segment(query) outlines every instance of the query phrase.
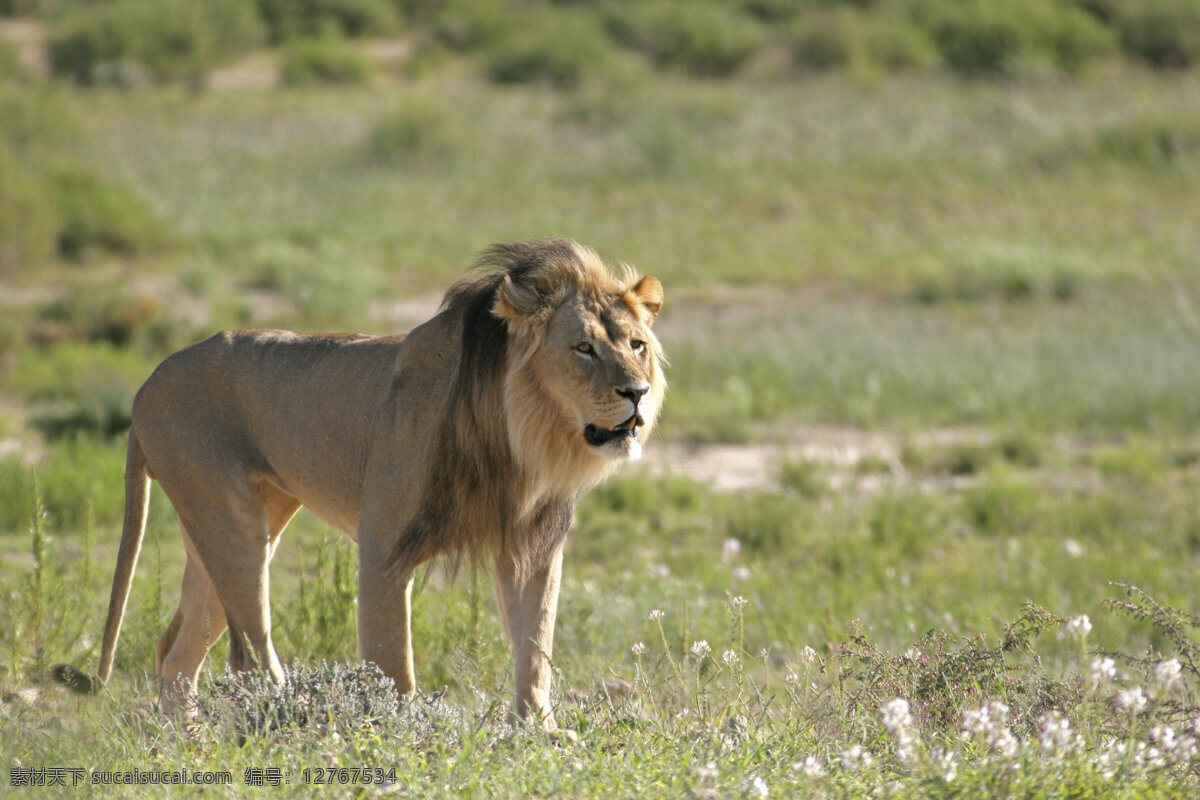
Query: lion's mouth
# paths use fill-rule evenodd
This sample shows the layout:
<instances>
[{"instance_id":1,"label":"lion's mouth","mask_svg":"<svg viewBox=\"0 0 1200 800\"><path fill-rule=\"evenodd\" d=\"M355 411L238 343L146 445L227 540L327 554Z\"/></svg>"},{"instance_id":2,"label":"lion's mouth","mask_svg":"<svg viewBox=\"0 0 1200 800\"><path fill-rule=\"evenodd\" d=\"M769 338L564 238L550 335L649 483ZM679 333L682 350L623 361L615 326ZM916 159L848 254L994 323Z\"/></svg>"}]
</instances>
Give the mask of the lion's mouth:
<instances>
[{"instance_id":1,"label":"lion's mouth","mask_svg":"<svg viewBox=\"0 0 1200 800\"><path fill-rule=\"evenodd\" d=\"M613 441L627 438L638 439L638 427L645 423L640 415L634 414L629 419L612 429L602 428L592 424L585 425L584 436L590 446L599 447Z\"/></svg>"}]
</instances>

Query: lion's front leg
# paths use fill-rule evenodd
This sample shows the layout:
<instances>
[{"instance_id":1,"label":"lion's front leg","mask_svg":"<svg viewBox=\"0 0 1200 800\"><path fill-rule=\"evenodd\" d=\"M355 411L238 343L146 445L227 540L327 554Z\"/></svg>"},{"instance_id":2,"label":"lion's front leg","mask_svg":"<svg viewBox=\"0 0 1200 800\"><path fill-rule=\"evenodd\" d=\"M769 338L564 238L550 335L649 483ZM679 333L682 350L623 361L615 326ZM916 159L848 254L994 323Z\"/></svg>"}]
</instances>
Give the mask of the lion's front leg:
<instances>
[{"instance_id":1,"label":"lion's front leg","mask_svg":"<svg viewBox=\"0 0 1200 800\"><path fill-rule=\"evenodd\" d=\"M550 704L550 696L553 638L562 567L562 548L561 543L543 565L536 567L526 576L521 576L510 558L502 556L497 559L496 587L499 608L512 649L515 672L515 692L514 713L516 717L550 731L557 730Z\"/></svg>"},{"instance_id":2,"label":"lion's front leg","mask_svg":"<svg viewBox=\"0 0 1200 800\"><path fill-rule=\"evenodd\" d=\"M371 544L363 542L360 546L359 589L358 598L358 632L360 657L365 661L376 664L386 676L392 678L401 703L415 692L416 686L411 637L411 599L415 568L386 567L387 558L382 553L371 553Z\"/></svg>"}]
</instances>

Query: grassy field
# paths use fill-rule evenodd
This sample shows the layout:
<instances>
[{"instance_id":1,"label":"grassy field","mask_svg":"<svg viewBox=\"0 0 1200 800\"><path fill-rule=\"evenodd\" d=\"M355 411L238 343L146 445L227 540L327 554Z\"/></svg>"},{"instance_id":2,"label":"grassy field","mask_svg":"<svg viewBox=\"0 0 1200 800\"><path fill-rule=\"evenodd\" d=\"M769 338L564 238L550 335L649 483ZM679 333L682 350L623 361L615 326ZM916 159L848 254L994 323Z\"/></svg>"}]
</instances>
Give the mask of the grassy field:
<instances>
[{"instance_id":1,"label":"grassy field","mask_svg":"<svg viewBox=\"0 0 1200 800\"><path fill-rule=\"evenodd\" d=\"M794 81L748 74L722 81L622 68L569 90L487 84L468 62L350 87L198 92L179 86L87 91L39 82L0 82L0 358L0 742L9 794L36 768L81 768L85 795L94 773L144 770L229 771L238 796L313 796L333 791L420 797L1189 797L1200 791L1200 646L1196 639L1200 548L1200 81L1194 71L1153 75L1122 63L1081 78L1039 74L1001 81L962 80L935 73L886 77L837 73ZM272 568L276 648L296 673L286 692L223 677L226 643L213 651L199 723L184 729L154 713L154 645L174 610L183 555L171 507L158 490L112 682L99 697L75 697L47 679L46 666L64 661L94 671L123 504L123 432L132 394L164 354L224 327L256 325L383 332L411 326L489 242L547 235L568 235L661 278L668 294L658 330L671 361L662 441L672 455L625 471L585 499L569 547L555 652L557 719L580 737L569 745L505 725L511 670L487 575L429 576L414 604L419 700L396 713L379 683L356 666L354 547L304 513L291 525ZM766 459L768 475L735 492L715 488L688 465L716 446ZM161 796L161 786L120 787L121 796ZM175 788L176 794L228 794L228 789Z\"/></svg>"}]
</instances>

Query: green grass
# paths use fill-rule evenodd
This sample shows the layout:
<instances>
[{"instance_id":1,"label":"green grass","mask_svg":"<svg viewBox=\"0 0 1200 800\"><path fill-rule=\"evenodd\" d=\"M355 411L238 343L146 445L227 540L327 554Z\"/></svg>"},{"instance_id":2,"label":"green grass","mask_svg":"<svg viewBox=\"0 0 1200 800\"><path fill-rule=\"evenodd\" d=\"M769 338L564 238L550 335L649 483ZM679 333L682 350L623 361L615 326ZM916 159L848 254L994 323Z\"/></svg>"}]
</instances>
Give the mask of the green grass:
<instances>
[{"instance_id":1,"label":"green grass","mask_svg":"<svg viewBox=\"0 0 1200 800\"><path fill-rule=\"evenodd\" d=\"M18 171L0 173L0 229L28 234L0 257L0 707L5 779L19 766L232 771L239 795L322 794L300 771L330 766L390 768L410 796L758 796L839 797L1180 797L1196 793L1197 759L1183 750L1157 766L1140 743L1163 750L1162 725L1191 738L1200 682L1189 612L1200 611L1194 576L1200 563L1200 381L1195 370L1200 159L1197 76L1114 69L1099 80L1023 76L998 83L851 73L784 82L754 74L717 81L688 79L686 61L655 74L628 53L608 53L599 77L566 53L542 62L508 41L532 84L483 84L488 59L376 84L237 93L160 88L113 92L11 85L1 94L0 155ZM164 354L226 326L394 331L393 304L438 293L491 241L567 234L663 279L668 299L657 328L671 361L662 436L684 460L688 443L781 448L770 483L737 493L712 490L671 462L664 476L634 467L584 500L570 544L555 652L557 718L582 740L569 747L506 725L510 665L487 575L430 576L415 599L414 627L419 684L429 695L396 715L340 709L332 720L297 720L296 696L341 684L376 691L368 676L315 668L356 663L354 546L305 512L290 526L272 568L275 641L300 683L265 710L221 675L228 645L216 646L203 687L210 711L188 732L158 718L151 705L155 643L173 612L184 555L170 504L158 490L111 687L98 697L76 698L47 681L45 666L61 661L94 671L122 509L123 427L133 393ZM796 455L808 432L828 427L884 437L897 450L842 461ZM1018 754L997 755L998 728L960 736L963 714L995 700L1008 703ZM886 729L880 709L899 695L913 704L914 723ZM286 769L290 788L246 786L245 768ZM1185 664L1179 685L1154 689L1154 665L1173 656ZM1139 716L1119 711L1114 698L1136 684L1153 696ZM1082 744L1060 745L1052 736L1052 711L1068 717ZM1120 674L1092 687L1091 660L1112 653ZM277 713L283 731L247 731L257 713ZM756 26L771 27L772 3L754 3ZM1095 627L1084 637L1065 626L1083 613ZM871 751L872 765L849 765L854 746ZM61 246L66 230L84 231L79 248ZM1162 606L1112 583L1140 585Z\"/></svg>"},{"instance_id":2,"label":"green grass","mask_svg":"<svg viewBox=\"0 0 1200 800\"><path fill-rule=\"evenodd\" d=\"M508 660L486 579L466 575L449 587L435 577L416 598L414 628L421 686L446 695L370 722L343 708L329 722L284 715L284 733L247 734L244 699L219 676L224 647L215 650L205 720L189 734L164 724L147 710L154 641L167 620L183 554L168 513L154 515L111 687L98 698L72 698L41 679L38 664L62 659L85 667L94 663L116 522L85 526L86 537L57 533L53 515L3 546L40 555L6 562L5 687L39 686L43 694L29 707L14 699L0 707L7 751L23 765L101 765L105 769L231 769L242 791L247 767L278 767L299 785L302 769L327 766L396 768L398 782L422 796L470 795L486 784L498 796L609 791L686 791L709 783L731 793L757 776L775 792L806 791L818 796L857 796L869 786L898 781L894 796L957 796L954 792L997 792L995 780L1046 790L1062 777L1040 763L1049 758L1073 775L1073 787L1103 787L1107 797L1192 791L1187 758L1179 766L1127 763L1117 778L1101 779L1099 766L1113 736L1131 746L1165 723L1184 735L1198 676L1186 670L1179 688L1158 692L1147 717L1125 718L1111 705L1118 688L1153 687L1153 664L1197 647L1142 606L1142 622L1110 604L1127 596L1108 579L1153 587L1157 599L1188 607L1200 546L1196 525L1200 478L1194 460L1149 441L1052 449L1040 467L987 466L967 485L952 484L950 468L936 461L875 494L814 488L796 493L722 494L678 478L619 477L585 501L572 540L556 645L558 717L583 743L564 748L504 724ZM272 570L277 647L295 666L354 661L354 548L304 514L288 533ZM987 748L958 740L963 714L990 700L1008 703L1022 749L999 774ZM902 760L880 724L879 708L898 694L928 709L914 724L924 751L917 761ZM1039 742L1049 709L1067 715L1084 740L1060 752ZM1089 690L1090 653L1123 653L1118 681ZM853 771L840 765L843 752L858 744L874 753L875 765ZM1065 633L1064 620L1088 613L1094 626L1084 641ZM951 784L939 779L938 751L953 752L957 776ZM294 691L323 691L325 678L313 674ZM800 766L810 756L822 762L824 776L808 776ZM1000 646L1023 630L1030 651ZM270 714L295 715L285 697ZM137 743L151 741L158 755L148 760ZM707 643L712 656L695 657L699 641ZM736 555L724 543L733 536L742 542ZM48 472L43 492L62 480ZM1026 612L1027 602L1057 613Z\"/></svg>"}]
</instances>

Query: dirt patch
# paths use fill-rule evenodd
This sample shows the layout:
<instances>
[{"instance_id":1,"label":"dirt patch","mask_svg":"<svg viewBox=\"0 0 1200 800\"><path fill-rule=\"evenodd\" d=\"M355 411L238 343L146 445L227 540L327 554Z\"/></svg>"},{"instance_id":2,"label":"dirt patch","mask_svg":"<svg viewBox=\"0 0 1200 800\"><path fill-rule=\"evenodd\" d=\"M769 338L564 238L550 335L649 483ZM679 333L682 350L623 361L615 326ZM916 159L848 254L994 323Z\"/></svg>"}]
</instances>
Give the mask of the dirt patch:
<instances>
[{"instance_id":1,"label":"dirt patch","mask_svg":"<svg viewBox=\"0 0 1200 800\"><path fill-rule=\"evenodd\" d=\"M49 73L49 65L46 49L46 28L41 22L32 20L11 20L0 20L0 38L9 42L16 49L19 65L35 77L46 77Z\"/></svg>"},{"instance_id":2,"label":"dirt patch","mask_svg":"<svg viewBox=\"0 0 1200 800\"><path fill-rule=\"evenodd\" d=\"M215 70L209 76L208 87L217 91L260 91L274 88L279 85L281 58L277 51L262 50L248 54L230 64Z\"/></svg>"},{"instance_id":3,"label":"dirt patch","mask_svg":"<svg viewBox=\"0 0 1200 800\"><path fill-rule=\"evenodd\" d=\"M835 427L801 427L779 432L773 442L742 444L703 444L653 441L646 447L639 467L652 476L674 475L688 478L720 491L770 490L780 488L783 465L790 462L809 462L819 467L818 480L833 489L876 493L886 486L917 480L924 486L931 479L909 475L900 458L905 448L924 450L985 443L992 439L989 433L977 430L943 429L904 434Z\"/></svg>"}]
</instances>

